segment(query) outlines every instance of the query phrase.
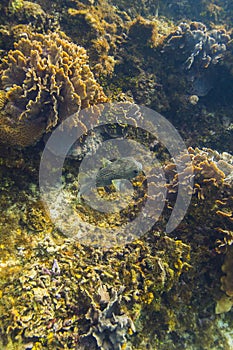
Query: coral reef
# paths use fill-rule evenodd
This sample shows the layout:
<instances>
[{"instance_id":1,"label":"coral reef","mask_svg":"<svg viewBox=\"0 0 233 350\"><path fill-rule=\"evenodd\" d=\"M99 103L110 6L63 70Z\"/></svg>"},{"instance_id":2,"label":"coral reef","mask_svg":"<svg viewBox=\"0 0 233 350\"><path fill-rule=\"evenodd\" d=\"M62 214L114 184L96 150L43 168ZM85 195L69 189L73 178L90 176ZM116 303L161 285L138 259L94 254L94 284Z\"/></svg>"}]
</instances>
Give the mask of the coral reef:
<instances>
[{"instance_id":1,"label":"coral reef","mask_svg":"<svg viewBox=\"0 0 233 350\"><path fill-rule=\"evenodd\" d=\"M113 99L124 98L149 107L164 114L181 132L187 141L187 145L209 147L223 151L227 150L231 152L233 150L231 141L232 135L232 101L230 93L233 81L229 72L231 65L231 56L230 43L217 64L210 63L208 68L201 68L203 51L195 58L190 70L184 69L184 63L193 52L194 46L189 47L190 50L185 51L188 46L173 49L165 44L168 38L174 37L175 29L174 25L162 19L145 20L137 17L130 25L127 38L118 48L117 53L118 61L115 67L113 78L108 80L108 84L105 90ZM223 28L212 28L220 34L221 32L225 36ZM222 101L227 101L223 107Z\"/></svg>"},{"instance_id":2,"label":"coral reef","mask_svg":"<svg viewBox=\"0 0 233 350\"><path fill-rule=\"evenodd\" d=\"M32 2L21 0L11 0L13 1L9 1L8 9L10 17L11 16L17 16L17 20L20 22L26 22L35 21L35 20L39 22L40 20L41 22L45 21L46 15L45 13L39 4Z\"/></svg>"},{"instance_id":3,"label":"coral reef","mask_svg":"<svg viewBox=\"0 0 233 350\"><path fill-rule=\"evenodd\" d=\"M13 26L23 24L34 28L35 31L39 32L44 33L48 31L48 29L53 30L60 27L59 26L56 13L50 14L43 9L37 2L21 0L9 0L7 1L3 1L0 6L2 6L1 11L5 15L0 17L0 23L4 25L5 28L10 30Z\"/></svg>"},{"instance_id":4,"label":"coral reef","mask_svg":"<svg viewBox=\"0 0 233 350\"><path fill-rule=\"evenodd\" d=\"M231 55L229 48L224 52L224 59L220 59L219 63L215 64L210 63L208 68L198 69L198 63L202 63L201 57L203 50L195 57L194 62L190 70L181 71L180 67L192 53L179 50L168 50L162 54L163 48L163 43L170 34L175 32L175 25L170 21L161 17L146 19L139 17L132 20L132 16L126 14L121 6L116 7L106 2L92 2L80 1L66 2L63 10L59 1L54 2L50 9L42 0L40 5L51 15L57 11L61 17L60 24L62 29L69 34L73 41L84 46L90 57L90 66L101 83L109 97L115 100L127 100L146 105L160 112L165 113L167 118L184 133L189 145L196 146L207 146L224 151L221 135L224 135L224 140L230 145L232 125L231 120L230 96L231 84L228 68ZM224 32L224 26L212 26L206 33L213 31ZM226 99L229 106L223 107L221 101ZM161 9L166 6L160 4ZM226 59L229 52L229 60Z\"/></svg>"},{"instance_id":5,"label":"coral reef","mask_svg":"<svg viewBox=\"0 0 233 350\"><path fill-rule=\"evenodd\" d=\"M226 275L222 277L221 282L222 286L222 290L224 290L228 296L233 297L233 287L232 268L233 261L232 250L233 252L232 246L231 246L227 248L227 251L224 263L222 266L222 270L225 274ZM233 238L233 235L232 236Z\"/></svg>"},{"instance_id":6,"label":"coral reef","mask_svg":"<svg viewBox=\"0 0 233 350\"><path fill-rule=\"evenodd\" d=\"M45 1L3 0L0 5L0 74L0 178L0 348L21 350L56 349L130 349L140 350L148 348L161 350L204 349L232 350L233 308L232 262L233 258L233 192L232 121L233 51L231 31L233 12L232 2L222 0L158 1L64 0ZM38 142L68 116L77 112L77 121L85 131L85 120L78 120L80 110L107 100L106 94L111 100L136 102L162 113L179 131L188 144L195 184L188 189L192 195L192 200L184 218L177 228L167 236L165 228L175 203L180 183L175 164L160 142L143 131L137 129L137 113L133 115L135 128L119 125L107 125L97 130L91 130L83 139L84 145L74 144L65 162L63 176L67 198L73 199L74 215L79 215L94 225L103 227L102 236L97 238L97 232L86 232L88 238L83 245L75 237L67 239L55 227L39 196L38 171L43 142ZM79 183L77 176L82 158L95 152L106 139L119 137L131 139L146 146L159 161L167 183L154 176L155 196L147 196L147 180L142 173L132 181L134 194L129 205L118 213L108 214L98 213L84 204L77 203L76 189ZM133 232L127 232L129 243L120 246L110 228L121 225L137 216L147 199L165 200L164 212L148 233L136 239ZM118 195L111 185L98 190L103 199L114 200ZM189 167L187 155L181 155L178 160ZM146 171L152 165L145 155ZM70 216L65 207L63 219ZM183 21L176 28L173 20L178 21ZM164 185L167 192L166 201L163 196ZM157 211L152 208L150 215L156 216ZM101 237L102 247L95 243ZM183 173L192 176L186 167Z\"/></svg>"},{"instance_id":7,"label":"coral reef","mask_svg":"<svg viewBox=\"0 0 233 350\"><path fill-rule=\"evenodd\" d=\"M100 286L97 293L101 309L98 309L93 302L86 315L86 319L90 322L90 327L87 333L80 336L80 340L78 346L79 349L95 349L96 345L92 346L91 343L97 344L99 349L114 350L121 350L127 343L126 335L131 329L131 332L136 331L132 320L121 311L122 289L118 292L113 289L111 298L106 286Z\"/></svg>"},{"instance_id":8,"label":"coral reef","mask_svg":"<svg viewBox=\"0 0 233 350\"><path fill-rule=\"evenodd\" d=\"M115 57L117 47L124 39L130 18L124 11L120 12L115 6L111 6L106 0L102 0L95 3L88 4L77 1L73 2L73 7L68 8L67 14L62 22L62 29L71 37L73 41L82 45L87 49L87 51L91 58L91 67L96 75L102 77L100 76L112 75L117 60ZM77 27L80 29L77 31Z\"/></svg>"},{"instance_id":9,"label":"coral reef","mask_svg":"<svg viewBox=\"0 0 233 350\"><path fill-rule=\"evenodd\" d=\"M132 98L137 103L142 104L155 109L160 112L167 110L169 105L161 77L163 71L160 46L166 36L174 30L174 25L165 20L160 20L156 19L152 21L146 19L139 17L130 22L127 32L127 36L123 42L118 47L117 53L118 61L115 67L115 74L109 82L109 95L114 87L114 86L119 90L125 94L128 99ZM118 97L112 96L116 99Z\"/></svg>"},{"instance_id":10,"label":"coral reef","mask_svg":"<svg viewBox=\"0 0 233 350\"><path fill-rule=\"evenodd\" d=\"M36 254L28 260L27 252L20 256L21 263L24 267L24 272L15 272L15 278L2 287L1 310L1 340L7 343L6 330L12 340L22 339L26 348L30 347L31 342L49 347L55 346L59 348L67 344L71 349L75 349L78 343L86 349L87 345L92 349L119 349L120 344L125 347L135 330L133 320L139 317L139 310L156 300L164 290L170 290L174 282L178 279L181 272L187 270L189 257L189 247L166 237L159 239L152 236L153 242L151 246L139 240L126 248L119 248L104 252L99 250L81 246L69 241L64 241L59 245L49 237L45 238L34 247ZM44 314L42 318L38 319L38 315ZM22 291L24 295L23 300L21 296ZM14 287L17 280L17 288ZM177 266L176 261L180 262Z\"/></svg>"},{"instance_id":11,"label":"coral reef","mask_svg":"<svg viewBox=\"0 0 233 350\"><path fill-rule=\"evenodd\" d=\"M233 280L232 276L233 252L232 242L233 240L233 235L232 231L228 233L228 238L230 235L231 239L228 243L229 244L226 248L226 253L223 265L222 266L222 270L224 274L221 278L221 290L225 293L220 295L217 299L216 307L215 312L218 314L228 312L230 311L233 305ZM227 234L226 231L225 234Z\"/></svg>"},{"instance_id":12,"label":"coral reef","mask_svg":"<svg viewBox=\"0 0 233 350\"><path fill-rule=\"evenodd\" d=\"M3 143L24 147L36 143L44 134L48 132L62 120L81 109L97 103L106 101L106 98L101 87L96 81L88 65L88 59L85 49L70 42L66 38L62 38L56 33L46 35L38 34L26 35L15 43L15 49L9 51L8 55L4 57L0 68L1 72L1 92L2 106L0 118L1 122L0 138Z\"/></svg>"},{"instance_id":13,"label":"coral reef","mask_svg":"<svg viewBox=\"0 0 233 350\"><path fill-rule=\"evenodd\" d=\"M7 262L2 265L1 276L4 276L1 286L2 297L0 303L1 314L0 329L3 344L23 344L21 348L32 348L38 346L61 348L65 345L74 350L79 343L80 348L101 349L119 349L119 346L141 350L145 344L151 344L154 348L167 349L161 345L162 338L169 342L174 336L181 340L182 334L186 334L186 347L195 342L202 344L204 338L210 349L213 345L213 339L203 334L208 327L216 327L215 319L211 318L214 313L216 291L220 286L222 255L231 243L228 232L231 224L230 208L232 195L231 178L232 171L231 167L232 159L229 155L207 149L203 150L190 148L195 177L193 198L189 209L183 221L169 238L164 232L164 223L170 215L178 186L175 166L165 157L164 169L167 179L168 197L162 221L159 221L156 227L143 237L124 246L105 249L83 246L73 240L63 238L55 232L38 202L30 202L21 215L20 225L29 232L29 238L32 233L38 236L31 245L22 246L15 262L9 262L10 276L5 269ZM196 338L192 338L189 325L195 330ZM200 326L200 322L207 323L204 330ZM230 265L225 262L224 266Z\"/></svg>"},{"instance_id":14,"label":"coral reef","mask_svg":"<svg viewBox=\"0 0 233 350\"><path fill-rule=\"evenodd\" d=\"M227 43L231 40L230 36L225 29L214 29L208 30L204 24L200 22L192 22L189 24L184 22L179 25L176 31L168 36L164 48L165 52L168 49L174 51L176 56L181 56L178 58L185 61L182 62L185 69L189 71L188 77L192 84L192 92L199 96L205 96L212 87L212 82L210 74L208 74L208 68L218 64L221 59L222 59L227 48Z\"/></svg>"},{"instance_id":15,"label":"coral reef","mask_svg":"<svg viewBox=\"0 0 233 350\"><path fill-rule=\"evenodd\" d=\"M200 22L192 22L189 24L184 22L179 25L175 33L170 35L167 40L166 46L170 46L174 50L181 50L182 54L187 52L189 55L184 63L185 68L189 70L192 66L197 65L201 68L208 68L210 64L217 64L221 58L222 59L223 55L226 50L226 45L231 39L224 29L216 29L208 30L204 24Z\"/></svg>"},{"instance_id":16,"label":"coral reef","mask_svg":"<svg viewBox=\"0 0 233 350\"><path fill-rule=\"evenodd\" d=\"M154 1L150 0L146 1L131 1L119 0L116 2L111 0L110 3L114 5L117 3L117 5L121 10L125 10L128 14L134 17L141 15L147 18L152 18L156 16L165 17L175 21L180 21L184 19L188 19L192 20L203 21L209 24L225 24L227 23L230 28L231 26L233 15L233 11L232 4L225 0L210 1L208 0L186 0L180 1L162 0L164 1L158 0Z\"/></svg>"}]
</instances>

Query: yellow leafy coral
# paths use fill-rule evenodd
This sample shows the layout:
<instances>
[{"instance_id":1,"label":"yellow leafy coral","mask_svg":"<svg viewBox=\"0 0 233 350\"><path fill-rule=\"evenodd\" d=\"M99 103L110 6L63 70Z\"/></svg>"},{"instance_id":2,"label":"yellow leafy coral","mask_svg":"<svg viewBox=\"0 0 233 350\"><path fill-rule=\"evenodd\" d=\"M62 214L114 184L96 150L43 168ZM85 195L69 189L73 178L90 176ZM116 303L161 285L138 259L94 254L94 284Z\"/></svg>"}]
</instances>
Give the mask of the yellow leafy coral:
<instances>
[{"instance_id":1,"label":"yellow leafy coral","mask_svg":"<svg viewBox=\"0 0 233 350\"><path fill-rule=\"evenodd\" d=\"M23 147L33 144L39 140L44 133L48 132L60 122L70 115L77 112L81 109L99 103L106 101L106 97L101 86L96 81L88 65L88 57L84 48L73 43L55 33L51 33L46 35L40 34L25 34L14 45L14 50L10 50L7 56L4 57L0 68L1 79L0 82L1 96L1 100L4 96L4 106L0 111L0 142Z\"/></svg>"}]
</instances>

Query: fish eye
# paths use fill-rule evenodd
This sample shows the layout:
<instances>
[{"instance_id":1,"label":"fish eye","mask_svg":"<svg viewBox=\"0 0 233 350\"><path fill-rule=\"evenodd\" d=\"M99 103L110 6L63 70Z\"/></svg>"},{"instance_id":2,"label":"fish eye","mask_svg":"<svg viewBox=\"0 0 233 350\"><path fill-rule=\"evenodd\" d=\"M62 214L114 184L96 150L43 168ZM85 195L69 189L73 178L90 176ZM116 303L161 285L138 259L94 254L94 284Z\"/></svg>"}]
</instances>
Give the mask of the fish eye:
<instances>
[{"instance_id":1,"label":"fish eye","mask_svg":"<svg viewBox=\"0 0 233 350\"><path fill-rule=\"evenodd\" d=\"M133 170L133 173L136 175L139 173L138 170L134 169L136 170Z\"/></svg>"}]
</instances>

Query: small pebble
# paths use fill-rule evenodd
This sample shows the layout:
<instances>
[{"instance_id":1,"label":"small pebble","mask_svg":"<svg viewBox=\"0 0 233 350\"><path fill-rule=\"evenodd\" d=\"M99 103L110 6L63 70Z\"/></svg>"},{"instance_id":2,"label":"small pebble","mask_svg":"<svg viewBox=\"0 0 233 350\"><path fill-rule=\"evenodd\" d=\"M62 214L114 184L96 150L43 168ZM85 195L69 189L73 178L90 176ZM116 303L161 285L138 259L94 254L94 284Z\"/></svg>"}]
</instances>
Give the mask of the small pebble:
<instances>
[{"instance_id":1,"label":"small pebble","mask_svg":"<svg viewBox=\"0 0 233 350\"><path fill-rule=\"evenodd\" d=\"M189 101L192 105L196 105L198 103L199 99L200 98L196 95L192 95L189 97Z\"/></svg>"}]
</instances>

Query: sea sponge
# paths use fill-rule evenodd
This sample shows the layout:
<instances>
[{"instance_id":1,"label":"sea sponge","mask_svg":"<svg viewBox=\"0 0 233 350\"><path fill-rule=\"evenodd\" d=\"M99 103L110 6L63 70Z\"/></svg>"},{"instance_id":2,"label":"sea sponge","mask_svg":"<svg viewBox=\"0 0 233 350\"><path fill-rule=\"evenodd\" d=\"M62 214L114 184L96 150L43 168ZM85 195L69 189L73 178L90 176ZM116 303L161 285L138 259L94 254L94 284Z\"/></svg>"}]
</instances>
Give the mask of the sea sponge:
<instances>
[{"instance_id":1,"label":"sea sponge","mask_svg":"<svg viewBox=\"0 0 233 350\"><path fill-rule=\"evenodd\" d=\"M0 87L5 93L5 100L4 107L0 112L1 127L0 128L0 142L23 147L31 145L40 140L43 134L48 132L60 122L74 113L78 112L83 108L106 101L106 97L101 86L96 81L88 65L88 57L84 48L76 45L65 38L56 33L51 33L46 35L34 33L35 34L27 34L14 44L15 49L9 51L8 55L3 58L0 68L1 78L0 83Z\"/></svg>"}]
</instances>

